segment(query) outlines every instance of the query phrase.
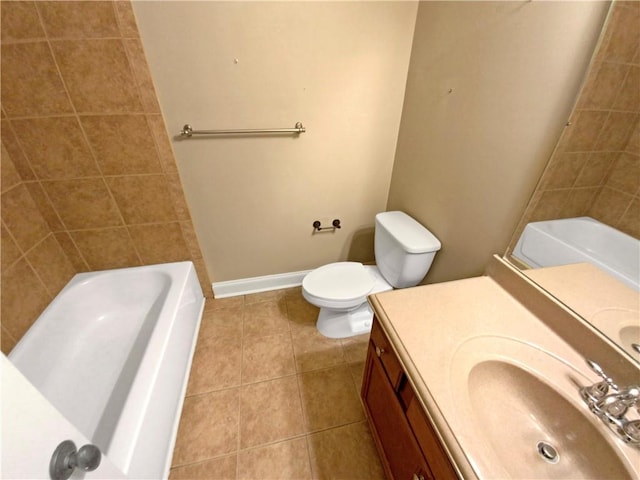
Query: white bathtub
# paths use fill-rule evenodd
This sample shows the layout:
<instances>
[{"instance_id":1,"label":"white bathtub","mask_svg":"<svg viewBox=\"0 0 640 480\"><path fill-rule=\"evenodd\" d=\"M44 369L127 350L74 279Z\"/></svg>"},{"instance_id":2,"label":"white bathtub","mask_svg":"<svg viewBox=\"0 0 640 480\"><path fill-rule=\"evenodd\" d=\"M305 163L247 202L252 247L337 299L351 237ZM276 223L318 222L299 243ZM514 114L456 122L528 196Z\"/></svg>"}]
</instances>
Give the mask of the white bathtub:
<instances>
[{"instance_id":1,"label":"white bathtub","mask_svg":"<svg viewBox=\"0 0 640 480\"><path fill-rule=\"evenodd\" d=\"M11 352L8 358L72 424L102 450L104 454L130 478L167 478L204 302L203 295L191 261L79 274L74 277L46 309Z\"/></svg>"},{"instance_id":2,"label":"white bathtub","mask_svg":"<svg viewBox=\"0 0 640 480\"><path fill-rule=\"evenodd\" d=\"M512 254L516 258L531 268L545 267L585 262L591 263L636 290L640 291L640 241L607 225L588 217L578 217L565 219L536 222L527 224Z\"/></svg>"}]
</instances>

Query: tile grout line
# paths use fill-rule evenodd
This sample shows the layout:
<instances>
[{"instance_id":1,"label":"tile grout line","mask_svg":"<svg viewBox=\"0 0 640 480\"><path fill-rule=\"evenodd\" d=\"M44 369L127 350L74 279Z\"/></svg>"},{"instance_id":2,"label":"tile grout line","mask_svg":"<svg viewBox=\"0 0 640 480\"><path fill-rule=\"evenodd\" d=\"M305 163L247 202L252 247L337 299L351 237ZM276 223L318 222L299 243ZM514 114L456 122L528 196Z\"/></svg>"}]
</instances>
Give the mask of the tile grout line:
<instances>
[{"instance_id":1,"label":"tile grout line","mask_svg":"<svg viewBox=\"0 0 640 480\"><path fill-rule=\"evenodd\" d=\"M240 338L241 345L240 350L240 376L238 392L238 407L237 414L238 418L237 423L237 429L236 450L235 454L236 458L236 468L235 477L237 480L240 476L240 462L241 440L241 436L242 432L241 428L242 420L242 406L243 384L243 372L244 356L245 334L246 299L244 294L242 298L241 333Z\"/></svg>"},{"instance_id":2,"label":"tile grout line","mask_svg":"<svg viewBox=\"0 0 640 480\"><path fill-rule=\"evenodd\" d=\"M294 344L294 336L291 327L291 319L289 315L290 307L290 300L285 296L285 302L287 318L289 330L289 335L293 357L297 388L298 390L298 401L299 399L303 423L305 431L304 437L307 454L307 459L311 476L311 478L315 478L314 471L314 464L312 458L312 449L310 443L310 436L306 426L306 413L303 406L302 391L300 380L300 372L298 370L298 365L296 360L296 356Z\"/></svg>"}]
</instances>

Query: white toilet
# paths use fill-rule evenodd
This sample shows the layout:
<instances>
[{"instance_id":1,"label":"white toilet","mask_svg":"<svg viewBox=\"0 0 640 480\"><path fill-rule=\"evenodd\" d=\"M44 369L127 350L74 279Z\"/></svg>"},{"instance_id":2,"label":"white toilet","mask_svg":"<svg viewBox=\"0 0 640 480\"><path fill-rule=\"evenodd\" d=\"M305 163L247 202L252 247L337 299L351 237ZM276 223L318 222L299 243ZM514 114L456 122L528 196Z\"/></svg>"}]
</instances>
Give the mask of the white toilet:
<instances>
[{"instance_id":1,"label":"white toilet","mask_svg":"<svg viewBox=\"0 0 640 480\"><path fill-rule=\"evenodd\" d=\"M398 288L404 288L417 285L425 276L431 265L436 252L441 248L441 243L431 232L411 217L400 211L377 213L375 220L375 240L374 244L377 266L369 266L356 262L342 262L332 263L318 268L306 275L302 283L302 292L305 299L310 303L320 308L317 324L318 330L328 338L343 338L365 333L371 330L373 313L367 301L368 295Z\"/></svg>"}]
</instances>

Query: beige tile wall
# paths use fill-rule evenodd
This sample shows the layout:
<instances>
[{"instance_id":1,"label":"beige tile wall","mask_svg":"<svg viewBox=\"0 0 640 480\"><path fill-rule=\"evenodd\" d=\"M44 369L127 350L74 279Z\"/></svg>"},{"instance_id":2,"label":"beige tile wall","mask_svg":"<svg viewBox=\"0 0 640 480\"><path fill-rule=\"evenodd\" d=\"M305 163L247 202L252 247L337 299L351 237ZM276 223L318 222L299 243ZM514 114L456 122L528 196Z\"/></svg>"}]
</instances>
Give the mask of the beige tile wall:
<instances>
[{"instance_id":1,"label":"beige tile wall","mask_svg":"<svg viewBox=\"0 0 640 480\"><path fill-rule=\"evenodd\" d=\"M570 120L571 124L565 130L512 240L512 247L526 224L533 221L588 215L640 239L640 28L640 2L616 2L601 42Z\"/></svg>"},{"instance_id":2,"label":"beige tile wall","mask_svg":"<svg viewBox=\"0 0 640 480\"><path fill-rule=\"evenodd\" d=\"M1 2L2 200L2 350L7 352L75 272L187 260L194 261L205 295L211 295L210 283L192 224L172 150L147 65L131 5L129 1L53 2Z\"/></svg>"}]
</instances>

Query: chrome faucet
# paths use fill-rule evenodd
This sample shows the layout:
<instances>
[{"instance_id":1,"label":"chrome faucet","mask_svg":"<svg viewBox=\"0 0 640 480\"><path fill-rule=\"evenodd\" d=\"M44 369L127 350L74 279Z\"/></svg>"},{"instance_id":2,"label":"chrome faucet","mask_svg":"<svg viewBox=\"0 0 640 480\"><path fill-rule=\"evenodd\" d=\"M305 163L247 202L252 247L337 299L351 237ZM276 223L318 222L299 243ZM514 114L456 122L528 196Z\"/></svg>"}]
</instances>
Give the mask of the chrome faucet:
<instances>
[{"instance_id":1,"label":"chrome faucet","mask_svg":"<svg viewBox=\"0 0 640 480\"><path fill-rule=\"evenodd\" d=\"M640 449L640 399L640 385L635 385L624 387L620 387L613 382L612 378L607 375L599 365L591 360L586 360L589 367L604 380L580 389L581 396L591 411L599 417L621 440ZM633 408L638 414L634 420L627 415Z\"/></svg>"}]
</instances>

